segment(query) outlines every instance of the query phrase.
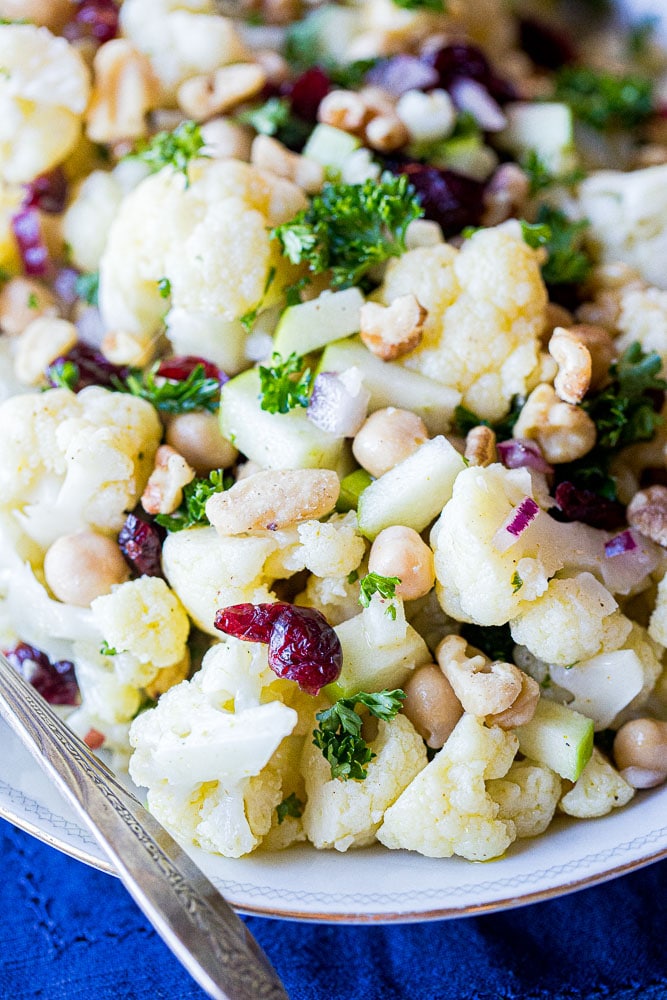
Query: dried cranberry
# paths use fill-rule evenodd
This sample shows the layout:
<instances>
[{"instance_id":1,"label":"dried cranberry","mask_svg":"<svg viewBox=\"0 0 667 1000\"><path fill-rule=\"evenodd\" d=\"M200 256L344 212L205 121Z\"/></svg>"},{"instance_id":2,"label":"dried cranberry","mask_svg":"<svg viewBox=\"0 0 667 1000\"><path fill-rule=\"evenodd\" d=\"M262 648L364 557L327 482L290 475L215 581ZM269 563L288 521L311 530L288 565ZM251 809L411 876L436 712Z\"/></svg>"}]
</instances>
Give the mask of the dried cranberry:
<instances>
[{"instance_id":1,"label":"dried cranberry","mask_svg":"<svg viewBox=\"0 0 667 1000\"><path fill-rule=\"evenodd\" d=\"M618 502L606 499L590 490L581 488L568 481L558 483L554 496L556 506L561 515L558 519L568 521L578 521L600 529L612 530L624 523L624 506Z\"/></svg>"},{"instance_id":2,"label":"dried cranberry","mask_svg":"<svg viewBox=\"0 0 667 1000\"><path fill-rule=\"evenodd\" d=\"M475 46L465 43L457 43L438 50L430 57L430 61L438 73L441 86L447 90L455 79L473 79L484 85L492 97L501 104L516 99L517 95L516 88L509 82L496 75L483 52Z\"/></svg>"},{"instance_id":3,"label":"dried cranberry","mask_svg":"<svg viewBox=\"0 0 667 1000\"><path fill-rule=\"evenodd\" d=\"M367 72L365 79L366 84L379 87L391 94L398 97L410 90L431 90L439 85L439 74L434 66L413 55L401 54L380 61Z\"/></svg>"},{"instance_id":4,"label":"dried cranberry","mask_svg":"<svg viewBox=\"0 0 667 1000\"><path fill-rule=\"evenodd\" d=\"M85 38L93 40L101 45L116 37L118 30L119 6L112 0L78 0L75 13L63 30L64 35L70 42Z\"/></svg>"},{"instance_id":5,"label":"dried cranberry","mask_svg":"<svg viewBox=\"0 0 667 1000\"><path fill-rule=\"evenodd\" d=\"M521 47L536 65L548 69L555 70L567 63L574 61L577 55L571 40L565 33L542 21L531 17L525 17L520 20L519 29Z\"/></svg>"},{"instance_id":6,"label":"dried cranberry","mask_svg":"<svg viewBox=\"0 0 667 1000\"><path fill-rule=\"evenodd\" d=\"M21 257L25 274L30 276L43 277L49 272L49 253L43 238L38 211L33 207L25 207L12 217L11 224Z\"/></svg>"},{"instance_id":7,"label":"dried cranberry","mask_svg":"<svg viewBox=\"0 0 667 1000\"><path fill-rule=\"evenodd\" d=\"M161 561L162 542L166 533L157 524L145 520L131 512L127 517L118 537L118 544L126 560L133 569L141 575L152 576L162 576Z\"/></svg>"},{"instance_id":8,"label":"dried cranberry","mask_svg":"<svg viewBox=\"0 0 667 1000\"><path fill-rule=\"evenodd\" d=\"M331 89L331 80L323 70L316 66L308 69L288 86L285 96L290 96L292 111L300 118L307 122L315 123L317 119L317 111L321 101Z\"/></svg>"},{"instance_id":9,"label":"dried cranberry","mask_svg":"<svg viewBox=\"0 0 667 1000\"><path fill-rule=\"evenodd\" d=\"M342 648L338 636L320 612L312 608L287 605L277 617L271 630L268 653L269 666L278 676L296 681L303 690L315 696L323 686L336 680L342 670L343 658Z\"/></svg>"},{"instance_id":10,"label":"dried cranberry","mask_svg":"<svg viewBox=\"0 0 667 1000\"><path fill-rule=\"evenodd\" d=\"M20 642L12 649L4 652L10 663L38 692L49 704L73 706L79 704L79 690L72 662L64 660L52 662L46 653L26 643Z\"/></svg>"},{"instance_id":11,"label":"dried cranberry","mask_svg":"<svg viewBox=\"0 0 667 1000\"><path fill-rule=\"evenodd\" d=\"M55 373L59 371L66 362L70 362L76 366L78 375L76 381L71 387L76 392L90 385L96 385L106 387L114 387L114 379L124 379L128 373L128 368L113 364L100 352L85 343L78 342L70 351L55 360L49 367L46 372L47 379L52 386L60 383L55 377Z\"/></svg>"},{"instance_id":12,"label":"dried cranberry","mask_svg":"<svg viewBox=\"0 0 667 1000\"><path fill-rule=\"evenodd\" d=\"M255 604L248 603L230 606L217 611L214 622L216 628L225 633L244 641L268 643L273 625L276 619L289 604L282 602Z\"/></svg>"},{"instance_id":13,"label":"dried cranberry","mask_svg":"<svg viewBox=\"0 0 667 1000\"><path fill-rule=\"evenodd\" d=\"M157 370L158 375L174 381L183 381L187 379L198 365L203 368L205 377L219 380L222 385L230 378L213 363L199 356L187 356L176 356L165 359L160 364Z\"/></svg>"},{"instance_id":14,"label":"dried cranberry","mask_svg":"<svg viewBox=\"0 0 667 1000\"><path fill-rule=\"evenodd\" d=\"M402 162L394 161L387 164L391 172L407 174L420 199L426 218L436 221L441 225L446 236L456 235L466 226L479 224L483 208L484 184L454 172L415 162Z\"/></svg>"},{"instance_id":15,"label":"dried cranberry","mask_svg":"<svg viewBox=\"0 0 667 1000\"><path fill-rule=\"evenodd\" d=\"M32 207L51 214L58 214L64 210L68 194L68 185L66 177L61 168L56 168L49 173L39 176L29 184L25 185L26 195L23 204L24 208Z\"/></svg>"}]
</instances>

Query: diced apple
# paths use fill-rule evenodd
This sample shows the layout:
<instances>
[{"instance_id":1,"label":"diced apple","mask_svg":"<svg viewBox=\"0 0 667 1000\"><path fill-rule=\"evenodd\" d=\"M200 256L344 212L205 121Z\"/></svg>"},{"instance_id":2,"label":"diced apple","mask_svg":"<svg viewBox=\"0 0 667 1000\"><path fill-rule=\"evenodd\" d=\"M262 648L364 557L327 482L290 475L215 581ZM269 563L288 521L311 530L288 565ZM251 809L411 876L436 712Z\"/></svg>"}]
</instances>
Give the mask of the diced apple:
<instances>
[{"instance_id":1,"label":"diced apple","mask_svg":"<svg viewBox=\"0 0 667 1000\"><path fill-rule=\"evenodd\" d=\"M594 728L593 721L568 707L542 697L537 706L534 717L527 723L515 729L519 742L521 752L526 756L546 765L567 780L576 781L591 757L593 748Z\"/></svg>"},{"instance_id":2,"label":"diced apple","mask_svg":"<svg viewBox=\"0 0 667 1000\"><path fill-rule=\"evenodd\" d=\"M320 349L330 342L351 336L360 329L360 311L365 299L358 288L351 288L340 292L324 292L315 299L289 307L283 312L274 336L274 351L286 359L293 352L301 356Z\"/></svg>"},{"instance_id":3,"label":"diced apple","mask_svg":"<svg viewBox=\"0 0 667 1000\"><path fill-rule=\"evenodd\" d=\"M574 169L577 163L572 110L567 104L556 102L517 102L506 105L504 109L507 119L507 127L495 137L499 146L520 158L534 151L550 172L556 175L563 174Z\"/></svg>"}]
</instances>

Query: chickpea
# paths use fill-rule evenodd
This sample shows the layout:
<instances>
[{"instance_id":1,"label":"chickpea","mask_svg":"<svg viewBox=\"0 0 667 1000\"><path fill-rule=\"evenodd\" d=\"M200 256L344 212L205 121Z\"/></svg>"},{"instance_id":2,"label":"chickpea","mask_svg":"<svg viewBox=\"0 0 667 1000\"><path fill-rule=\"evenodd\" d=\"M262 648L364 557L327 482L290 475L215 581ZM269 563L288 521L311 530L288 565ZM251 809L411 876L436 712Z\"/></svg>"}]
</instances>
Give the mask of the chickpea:
<instances>
[{"instance_id":1,"label":"chickpea","mask_svg":"<svg viewBox=\"0 0 667 1000\"><path fill-rule=\"evenodd\" d=\"M427 664L416 669L402 687L406 696L401 709L430 748L438 749L443 746L463 713L463 709L447 679L436 664Z\"/></svg>"},{"instance_id":2,"label":"chickpea","mask_svg":"<svg viewBox=\"0 0 667 1000\"><path fill-rule=\"evenodd\" d=\"M413 528L396 525L382 530L378 535L372 545L369 557L369 571L388 577L397 577L402 581L396 588L396 595L406 600L412 600L425 596L433 588L435 580L433 552Z\"/></svg>"},{"instance_id":3,"label":"chickpea","mask_svg":"<svg viewBox=\"0 0 667 1000\"><path fill-rule=\"evenodd\" d=\"M73 16L72 0L0 0L0 18L5 18L10 21L15 20L24 20L37 25L45 26L55 33L60 32L65 25Z\"/></svg>"},{"instance_id":4,"label":"chickpea","mask_svg":"<svg viewBox=\"0 0 667 1000\"><path fill-rule=\"evenodd\" d=\"M113 585L127 581L130 571L116 542L109 538L91 531L82 531L77 533L60 537L51 545L46 554L44 564L44 574L48 587L59 601L86 608L97 597L109 593Z\"/></svg>"},{"instance_id":5,"label":"chickpea","mask_svg":"<svg viewBox=\"0 0 667 1000\"><path fill-rule=\"evenodd\" d=\"M614 740L613 751L616 764L625 780L636 788L649 788L667 781L667 722L648 718L639 718L625 723L618 731Z\"/></svg>"},{"instance_id":6,"label":"chickpea","mask_svg":"<svg viewBox=\"0 0 667 1000\"><path fill-rule=\"evenodd\" d=\"M18 336L33 320L47 316L58 316L58 309L55 297L45 285L35 279L23 277L16 277L9 280L0 293L0 330L10 336Z\"/></svg>"},{"instance_id":7,"label":"chickpea","mask_svg":"<svg viewBox=\"0 0 667 1000\"><path fill-rule=\"evenodd\" d=\"M352 450L355 458L372 476L379 477L415 452L428 438L427 428L419 416L409 411L391 407L371 413L353 440Z\"/></svg>"},{"instance_id":8,"label":"chickpea","mask_svg":"<svg viewBox=\"0 0 667 1000\"><path fill-rule=\"evenodd\" d=\"M213 469L230 467L236 460L238 452L221 434L217 416L209 412L197 411L178 415L169 420L166 432L166 442L180 454L198 475L206 475Z\"/></svg>"}]
</instances>

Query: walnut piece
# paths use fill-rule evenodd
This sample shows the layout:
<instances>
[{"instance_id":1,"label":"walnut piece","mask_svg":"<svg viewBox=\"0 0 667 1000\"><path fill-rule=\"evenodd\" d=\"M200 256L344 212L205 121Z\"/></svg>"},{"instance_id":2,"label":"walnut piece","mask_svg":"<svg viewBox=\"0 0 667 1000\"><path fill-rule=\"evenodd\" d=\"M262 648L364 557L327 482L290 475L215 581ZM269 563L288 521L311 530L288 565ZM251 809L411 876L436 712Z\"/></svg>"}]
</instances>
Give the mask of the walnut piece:
<instances>
[{"instance_id":1,"label":"walnut piece","mask_svg":"<svg viewBox=\"0 0 667 1000\"><path fill-rule=\"evenodd\" d=\"M663 547L667 547L667 487L660 485L654 485L637 492L627 507L627 519L629 524L650 539Z\"/></svg>"},{"instance_id":2,"label":"walnut piece","mask_svg":"<svg viewBox=\"0 0 667 1000\"><path fill-rule=\"evenodd\" d=\"M406 354L415 348L421 341L427 312L412 293L397 297L388 307L374 302L367 302L361 307L360 318L360 337L371 352L384 360L393 360Z\"/></svg>"}]
</instances>

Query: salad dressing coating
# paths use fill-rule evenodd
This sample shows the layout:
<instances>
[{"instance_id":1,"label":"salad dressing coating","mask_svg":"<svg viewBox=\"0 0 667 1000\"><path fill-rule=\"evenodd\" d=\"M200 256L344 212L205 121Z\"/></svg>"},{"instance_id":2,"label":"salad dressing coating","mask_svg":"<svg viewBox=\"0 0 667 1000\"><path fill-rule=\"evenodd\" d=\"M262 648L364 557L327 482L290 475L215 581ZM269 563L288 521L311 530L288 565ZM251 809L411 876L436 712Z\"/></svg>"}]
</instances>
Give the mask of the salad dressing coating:
<instances>
[{"instance_id":1,"label":"salad dressing coating","mask_svg":"<svg viewBox=\"0 0 667 1000\"><path fill-rule=\"evenodd\" d=\"M603 23L568 23L499 1L375 0L350 4L245 0L227 17L213 0L125 0L63 4L13 0L0 9L0 383L0 640L12 663L65 712L72 728L144 790L153 815L183 841L232 858L302 842L343 852L375 843L438 858L500 859L518 839L546 835L556 813L584 822L625 807L667 779L667 491L665 487L667 332L665 81L667 57L644 30L610 41Z\"/></svg>"}]
</instances>

